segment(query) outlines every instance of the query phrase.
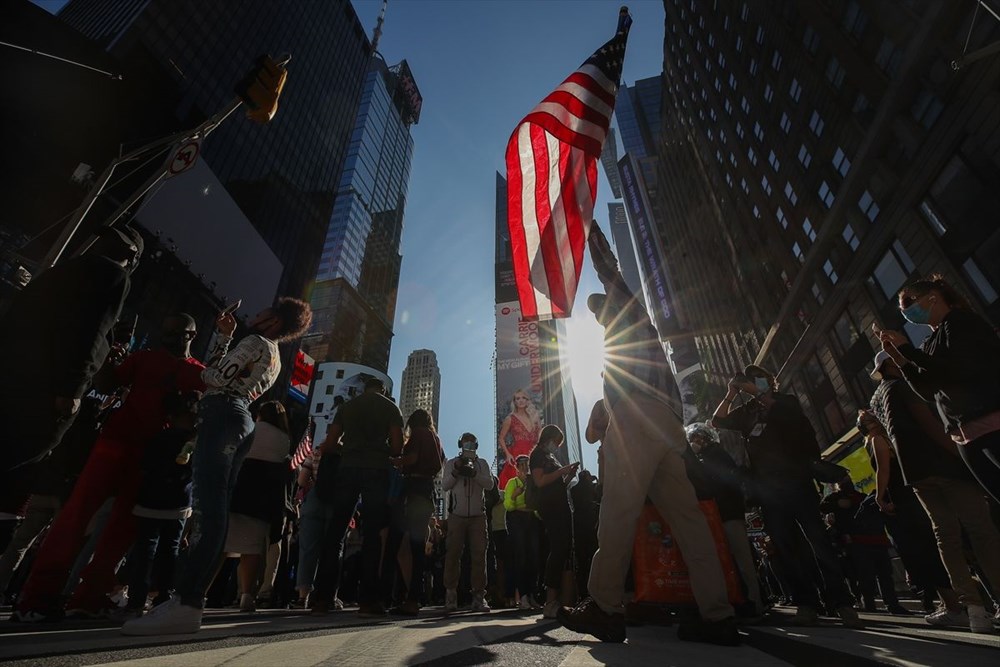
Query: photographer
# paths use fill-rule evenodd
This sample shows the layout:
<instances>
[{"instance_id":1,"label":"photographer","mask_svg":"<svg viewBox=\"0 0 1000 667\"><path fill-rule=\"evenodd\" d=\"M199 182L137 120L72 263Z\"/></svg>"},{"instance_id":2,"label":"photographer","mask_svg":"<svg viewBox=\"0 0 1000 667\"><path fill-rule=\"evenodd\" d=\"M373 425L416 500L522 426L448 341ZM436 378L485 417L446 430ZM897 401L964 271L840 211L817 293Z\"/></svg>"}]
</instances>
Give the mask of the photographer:
<instances>
[{"instance_id":1,"label":"photographer","mask_svg":"<svg viewBox=\"0 0 1000 667\"><path fill-rule=\"evenodd\" d=\"M780 554L796 554L797 533L804 534L820 567L826 587L826 599L834 605L845 626L858 628L861 623L852 605L853 600L845 582L843 572L826 534L819 510L819 498L813 478L812 464L820 455L814 430L794 396L778 392L775 377L763 368L751 365L730 380L727 394L715 411L710 424L717 428L740 431L744 437L751 470L751 494L759 501L767 530ZM817 623L819 599L806 567L799 558L789 558L787 572L797 610L796 621L803 626ZM732 403L742 393L750 398L740 407L731 410Z\"/></svg>"},{"instance_id":2,"label":"photographer","mask_svg":"<svg viewBox=\"0 0 1000 667\"><path fill-rule=\"evenodd\" d=\"M491 611L485 600L486 578L487 524L485 510L484 491L494 488L494 480L487 462L477 456L478 442L476 436L470 433L464 433L458 442L461 452L459 456L447 461L444 467L442 485L444 490L450 492L451 499L447 530L447 550L444 577L446 592L445 612L457 611L457 590L462 556L467 539L471 550L470 576L473 593L472 612L486 612Z\"/></svg>"}]
</instances>

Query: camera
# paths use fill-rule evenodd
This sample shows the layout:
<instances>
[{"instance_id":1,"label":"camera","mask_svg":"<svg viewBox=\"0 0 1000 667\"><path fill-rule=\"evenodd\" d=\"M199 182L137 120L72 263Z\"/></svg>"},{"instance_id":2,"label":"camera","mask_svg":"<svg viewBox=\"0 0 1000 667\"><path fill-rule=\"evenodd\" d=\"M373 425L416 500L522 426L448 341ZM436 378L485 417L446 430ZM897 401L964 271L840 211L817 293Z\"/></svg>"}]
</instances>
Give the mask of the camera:
<instances>
[{"instance_id":1,"label":"camera","mask_svg":"<svg viewBox=\"0 0 1000 667\"><path fill-rule=\"evenodd\" d=\"M465 450L455 463L455 471L457 475L471 478L476 476L477 472L477 464L478 458L474 451Z\"/></svg>"}]
</instances>

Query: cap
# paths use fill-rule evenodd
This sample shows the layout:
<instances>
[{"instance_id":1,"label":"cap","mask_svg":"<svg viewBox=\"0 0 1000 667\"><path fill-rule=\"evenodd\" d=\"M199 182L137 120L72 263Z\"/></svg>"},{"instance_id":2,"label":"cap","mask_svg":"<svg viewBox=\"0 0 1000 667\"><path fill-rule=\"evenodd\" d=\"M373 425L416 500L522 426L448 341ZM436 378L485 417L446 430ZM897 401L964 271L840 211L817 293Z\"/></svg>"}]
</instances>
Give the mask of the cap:
<instances>
[{"instance_id":1,"label":"cap","mask_svg":"<svg viewBox=\"0 0 1000 667\"><path fill-rule=\"evenodd\" d=\"M880 382L883 378L881 369L885 362L891 360L891 358L889 354L883 350L877 353L874 359L874 369L870 375L875 380Z\"/></svg>"},{"instance_id":2,"label":"cap","mask_svg":"<svg viewBox=\"0 0 1000 667\"><path fill-rule=\"evenodd\" d=\"M124 244L133 246L137 248L137 256L142 254L144 247L143 239L140 232L136 229L127 225L120 227L114 227L104 226L98 230L97 235L101 237L115 237L121 240Z\"/></svg>"}]
</instances>

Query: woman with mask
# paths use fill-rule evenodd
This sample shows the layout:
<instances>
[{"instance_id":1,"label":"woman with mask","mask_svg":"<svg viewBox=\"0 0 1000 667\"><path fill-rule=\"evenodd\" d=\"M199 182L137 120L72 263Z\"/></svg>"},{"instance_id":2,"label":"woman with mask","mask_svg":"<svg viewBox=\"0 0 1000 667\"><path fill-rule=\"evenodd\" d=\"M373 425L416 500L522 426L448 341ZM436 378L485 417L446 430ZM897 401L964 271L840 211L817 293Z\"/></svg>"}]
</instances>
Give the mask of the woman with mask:
<instances>
[{"instance_id":1,"label":"woman with mask","mask_svg":"<svg viewBox=\"0 0 1000 667\"><path fill-rule=\"evenodd\" d=\"M576 473L580 463L561 465L555 454L564 443L563 432L556 426L550 424L541 429L536 446L531 450L529 464L532 480L539 492L538 510L542 520L548 541L549 552L544 571L544 581L546 588L546 601L542 612L545 618L555 618L559 607L559 591L563 575L572 545L572 513L567 494L568 483Z\"/></svg>"},{"instance_id":2,"label":"woman with mask","mask_svg":"<svg viewBox=\"0 0 1000 667\"><path fill-rule=\"evenodd\" d=\"M901 332L873 328L881 341L883 349L897 364L907 382L920 397L936 404L944 429L958 445L959 454L979 483L994 499L1000 502L1000 339L990 323L971 310L966 300L939 275L935 274L907 285L898 294L899 307L905 319L911 323L928 326L932 331L918 350Z\"/></svg>"}]
</instances>

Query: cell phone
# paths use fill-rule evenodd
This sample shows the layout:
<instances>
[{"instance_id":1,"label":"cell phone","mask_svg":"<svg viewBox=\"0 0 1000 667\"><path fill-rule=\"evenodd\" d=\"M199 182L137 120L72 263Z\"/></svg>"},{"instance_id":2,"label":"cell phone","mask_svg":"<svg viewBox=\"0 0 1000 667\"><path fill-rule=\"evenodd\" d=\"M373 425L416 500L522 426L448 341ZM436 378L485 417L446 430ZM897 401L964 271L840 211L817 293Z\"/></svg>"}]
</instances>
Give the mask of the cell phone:
<instances>
[{"instance_id":1,"label":"cell phone","mask_svg":"<svg viewBox=\"0 0 1000 667\"><path fill-rule=\"evenodd\" d=\"M231 304L225 307L225 309L221 312L224 314L231 314L235 312L242 304L242 300L238 298L238 300Z\"/></svg>"}]
</instances>

